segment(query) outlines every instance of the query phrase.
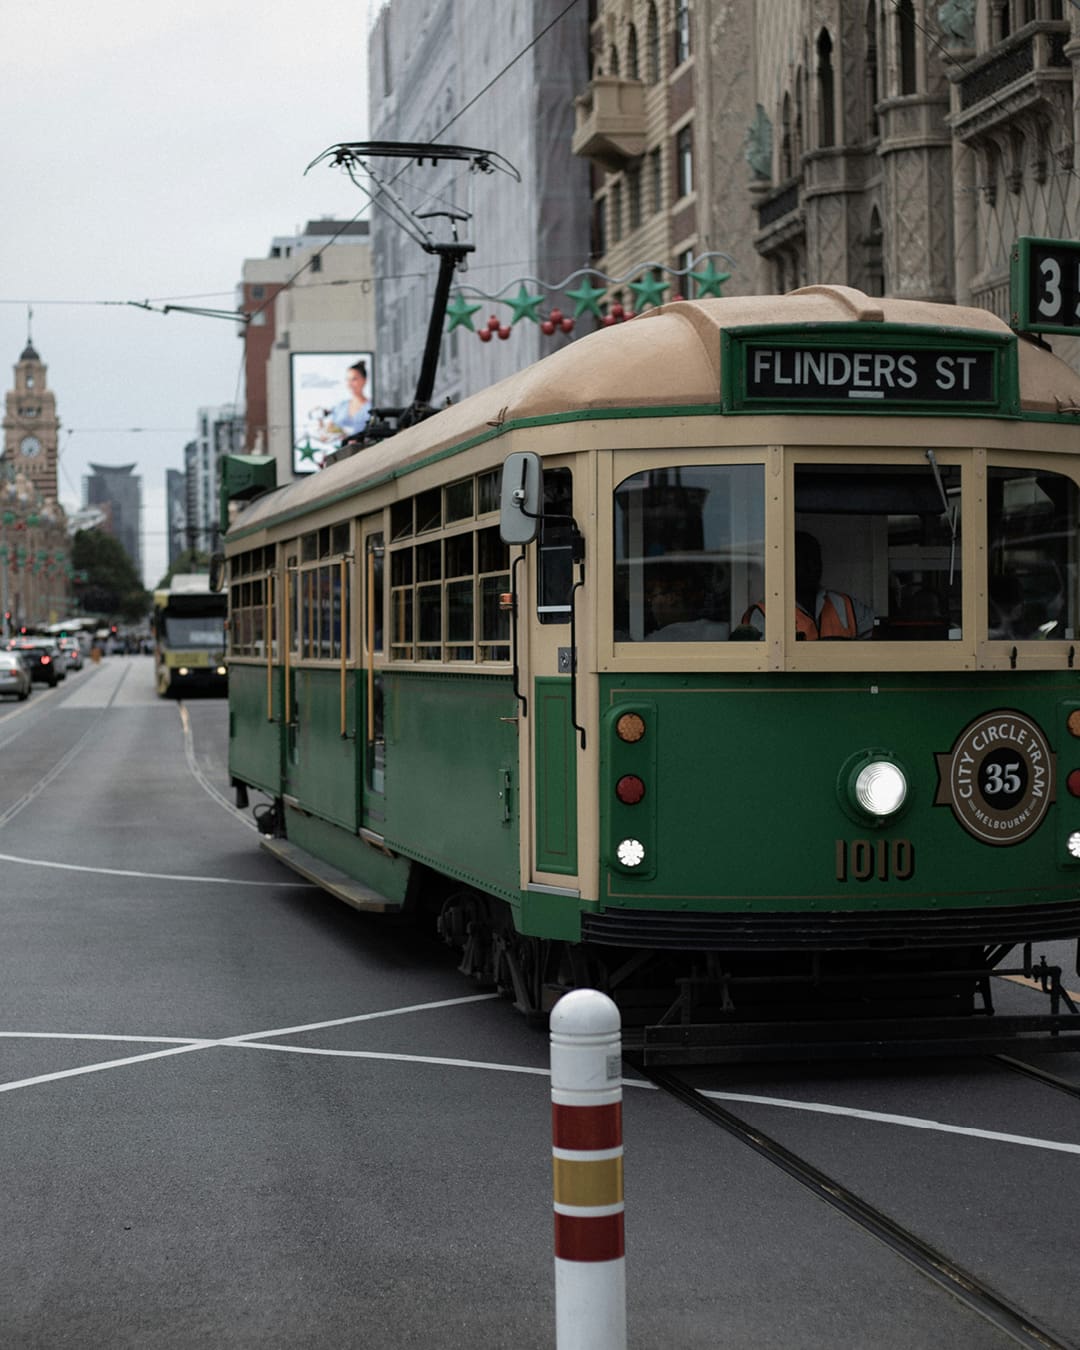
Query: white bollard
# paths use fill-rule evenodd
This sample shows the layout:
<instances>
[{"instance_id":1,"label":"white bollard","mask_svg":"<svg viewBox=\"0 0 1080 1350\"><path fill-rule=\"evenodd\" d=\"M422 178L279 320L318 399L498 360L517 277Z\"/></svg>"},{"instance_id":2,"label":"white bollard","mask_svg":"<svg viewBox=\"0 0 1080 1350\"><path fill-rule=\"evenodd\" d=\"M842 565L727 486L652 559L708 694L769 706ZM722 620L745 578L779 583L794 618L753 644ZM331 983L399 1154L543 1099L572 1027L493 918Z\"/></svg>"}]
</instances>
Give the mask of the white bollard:
<instances>
[{"instance_id":1,"label":"white bollard","mask_svg":"<svg viewBox=\"0 0 1080 1350\"><path fill-rule=\"evenodd\" d=\"M550 1017L555 1249L556 1350L626 1350L626 1336L622 1119L621 1015L611 999L596 990L582 989L565 994L554 1007Z\"/></svg>"}]
</instances>

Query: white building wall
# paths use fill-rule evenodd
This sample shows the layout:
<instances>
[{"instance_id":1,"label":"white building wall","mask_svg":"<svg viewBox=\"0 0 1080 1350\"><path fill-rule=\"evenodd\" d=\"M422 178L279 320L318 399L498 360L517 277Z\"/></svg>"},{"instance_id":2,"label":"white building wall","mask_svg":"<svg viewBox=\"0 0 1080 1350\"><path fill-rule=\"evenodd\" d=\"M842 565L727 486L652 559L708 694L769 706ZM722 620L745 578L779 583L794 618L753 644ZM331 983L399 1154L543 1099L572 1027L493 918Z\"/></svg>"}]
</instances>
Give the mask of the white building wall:
<instances>
[{"instance_id":1,"label":"white building wall","mask_svg":"<svg viewBox=\"0 0 1080 1350\"><path fill-rule=\"evenodd\" d=\"M477 173L457 161L442 161L435 169L408 164L394 188L413 209L439 210L448 206L471 213L459 236L475 244L466 272L457 274L452 296L460 287L469 303L478 303L474 290L491 297L516 295L521 281L535 295L538 281L556 284L588 263L588 168L570 154L574 96L587 81L587 6L573 9L462 115L455 115L524 50L563 7L550 0L494 5L487 0L392 0L379 17L370 41L371 136L380 140L439 141L492 150L508 159L522 175L520 184L503 172ZM419 375L438 263L384 215L375 214L372 225L379 320L377 367L381 402L411 403ZM531 363L567 339L543 337L537 324L524 319L512 326L510 339L483 344L464 326L444 334L433 402L461 398ZM485 299L472 320L478 329L493 312L509 324L509 307ZM438 219L427 222L437 239L450 239L449 221ZM379 166L388 179L399 172L403 161L385 160ZM566 305L559 295L543 306Z\"/></svg>"}]
</instances>

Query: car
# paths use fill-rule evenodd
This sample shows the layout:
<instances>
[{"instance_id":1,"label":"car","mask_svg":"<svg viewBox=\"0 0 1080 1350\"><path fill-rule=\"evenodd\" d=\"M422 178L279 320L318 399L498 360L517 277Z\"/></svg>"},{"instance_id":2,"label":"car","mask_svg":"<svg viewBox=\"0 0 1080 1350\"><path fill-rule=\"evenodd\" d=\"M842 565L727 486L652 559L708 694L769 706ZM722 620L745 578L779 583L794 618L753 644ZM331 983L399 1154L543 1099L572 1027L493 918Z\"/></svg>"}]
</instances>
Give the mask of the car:
<instances>
[{"instance_id":1,"label":"car","mask_svg":"<svg viewBox=\"0 0 1080 1350\"><path fill-rule=\"evenodd\" d=\"M58 640L58 645L65 656L67 668L71 670L82 670L84 662L83 651L78 640L74 638L62 637Z\"/></svg>"},{"instance_id":2,"label":"car","mask_svg":"<svg viewBox=\"0 0 1080 1350\"><path fill-rule=\"evenodd\" d=\"M46 683L53 687L66 676L66 661L63 653L53 639L26 637L14 639L9 645L9 649L21 655L30 667L32 678L37 681Z\"/></svg>"},{"instance_id":3,"label":"car","mask_svg":"<svg viewBox=\"0 0 1080 1350\"><path fill-rule=\"evenodd\" d=\"M32 677L29 669L18 652L0 652L0 694L16 696L21 702L28 698L32 688Z\"/></svg>"}]
</instances>

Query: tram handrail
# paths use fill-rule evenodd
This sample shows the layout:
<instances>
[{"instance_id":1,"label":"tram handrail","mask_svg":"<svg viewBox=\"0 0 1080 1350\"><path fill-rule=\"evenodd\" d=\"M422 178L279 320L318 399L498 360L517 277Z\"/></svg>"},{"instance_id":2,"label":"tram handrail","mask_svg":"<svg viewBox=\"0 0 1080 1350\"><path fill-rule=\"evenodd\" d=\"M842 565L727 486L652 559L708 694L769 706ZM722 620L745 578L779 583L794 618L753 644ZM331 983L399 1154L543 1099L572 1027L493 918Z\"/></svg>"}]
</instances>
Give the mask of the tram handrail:
<instances>
[{"instance_id":1,"label":"tram handrail","mask_svg":"<svg viewBox=\"0 0 1080 1350\"><path fill-rule=\"evenodd\" d=\"M284 638L283 659L284 701L284 725L291 725L291 633L292 574L295 570L287 566L285 573Z\"/></svg>"},{"instance_id":2,"label":"tram handrail","mask_svg":"<svg viewBox=\"0 0 1080 1350\"><path fill-rule=\"evenodd\" d=\"M340 738L347 739L347 653L348 649L347 634L348 616L346 612L347 581L346 570L347 562L352 560L344 554L339 561L339 574L341 605L339 693L340 711Z\"/></svg>"},{"instance_id":3,"label":"tram handrail","mask_svg":"<svg viewBox=\"0 0 1080 1350\"><path fill-rule=\"evenodd\" d=\"M370 747L374 742L374 647L375 623L375 549L369 546L367 553L366 602L366 644L367 648L366 677L366 712L367 742Z\"/></svg>"},{"instance_id":4,"label":"tram handrail","mask_svg":"<svg viewBox=\"0 0 1080 1350\"><path fill-rule=\"evenodd\" d=\"M275 573L272 571L267 574L265 623L266 668L267 722L273 722L273 661L274 587Z\"/></svg>"}]
</instances>

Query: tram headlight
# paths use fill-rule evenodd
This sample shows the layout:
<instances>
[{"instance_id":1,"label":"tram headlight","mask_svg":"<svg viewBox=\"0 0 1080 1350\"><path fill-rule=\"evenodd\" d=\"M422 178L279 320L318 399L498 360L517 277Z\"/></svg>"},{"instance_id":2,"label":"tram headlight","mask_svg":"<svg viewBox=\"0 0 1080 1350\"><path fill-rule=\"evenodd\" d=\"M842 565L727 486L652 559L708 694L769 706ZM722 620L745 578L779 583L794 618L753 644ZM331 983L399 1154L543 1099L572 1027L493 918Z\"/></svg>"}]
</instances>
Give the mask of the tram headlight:
<instances>
[{"instance_id":1,"label":"tram headlight","mask_svg":"<svg viewBox=\"0 0 1080 1350\"><path fill-rule=\"evenodd\" d=\"M855 776L853 786L854 801L862 811L877 818L893 815L901 809L907 797L908 786L906 777L901 768L894 761L875 759L864 765Z\"/></svg>"},{"instance_id":2,"label":"tram headlight","mask_svg":"<svg viewBox=\"0 0 1080 1350\"><path fill-rule=\"evenodd\" d=\"M629 868L640 866L645 856L644 846L636 839L627 838L622 840L617 846L616 855L620 864Z\"/></svg>"},{"instance_id":3,"label":"tram headlight","mask_svg":"<svg viewBox=\"0 0 1080 1350\"><path fill-rule=\"evenodd\" d=\"M189 668L182 666L178 668L177 673L179 676L184 677L189 674Z\"/></svg>"}]
</instances>

